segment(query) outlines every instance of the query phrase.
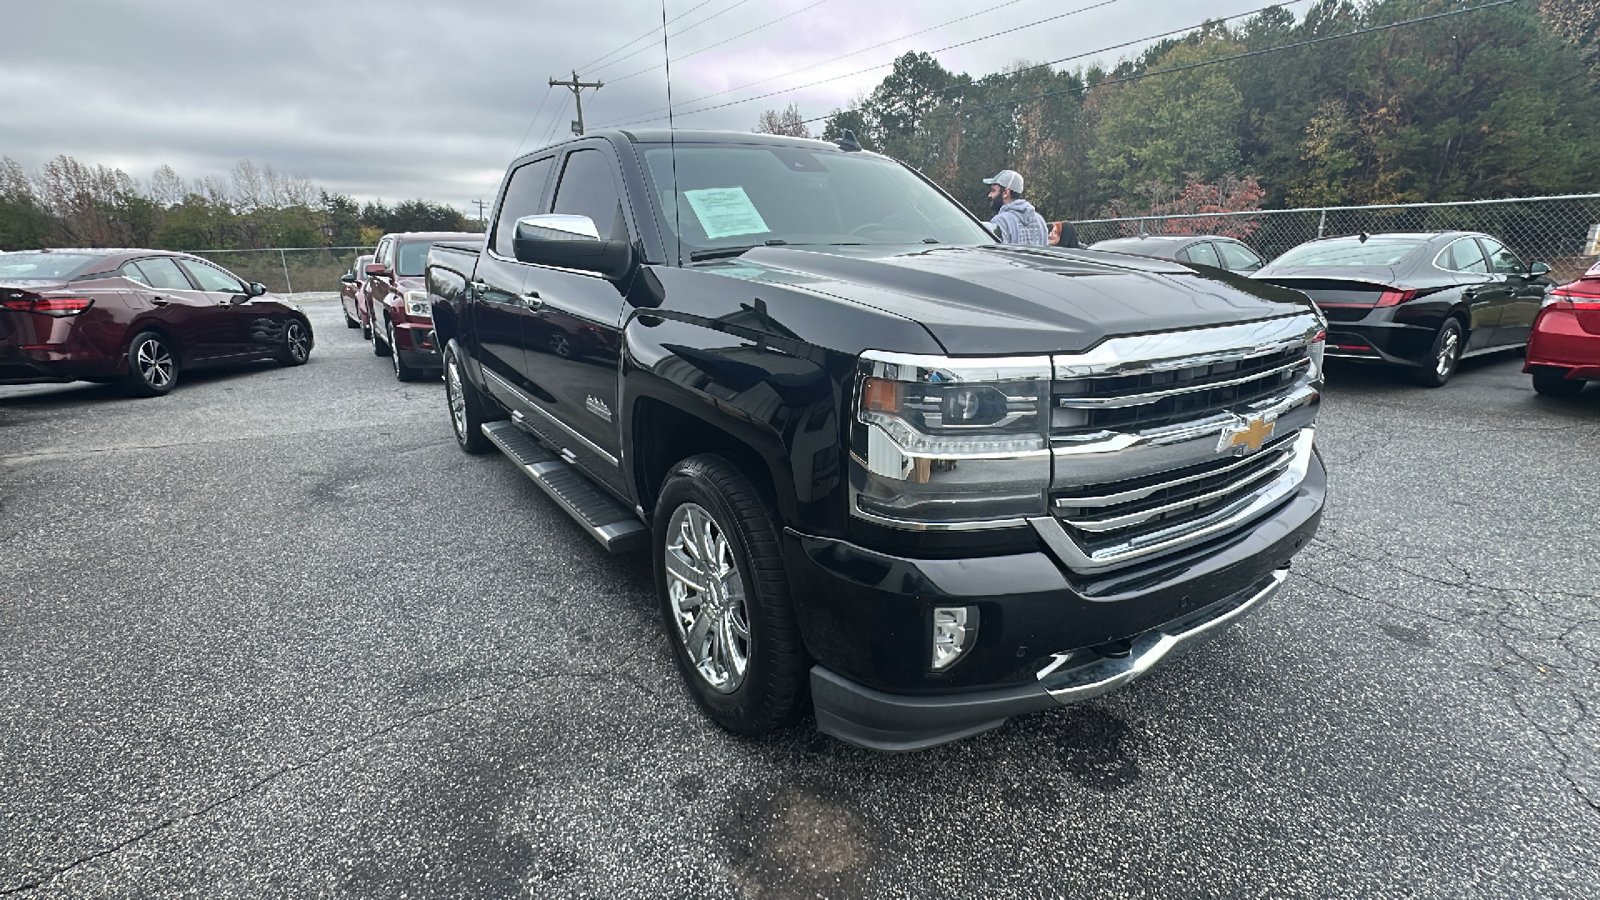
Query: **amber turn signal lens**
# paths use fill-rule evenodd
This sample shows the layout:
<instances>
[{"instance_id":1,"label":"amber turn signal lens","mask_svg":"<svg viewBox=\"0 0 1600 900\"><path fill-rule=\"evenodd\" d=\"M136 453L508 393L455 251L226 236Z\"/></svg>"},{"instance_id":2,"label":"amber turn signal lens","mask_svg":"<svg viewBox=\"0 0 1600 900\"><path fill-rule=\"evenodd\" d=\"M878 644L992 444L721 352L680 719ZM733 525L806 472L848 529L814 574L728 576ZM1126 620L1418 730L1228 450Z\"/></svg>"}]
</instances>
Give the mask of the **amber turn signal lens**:
<instances>
[{"instance_id":1,"label":"amber turn signal lens","mask_svg":"<svg viewBox=\"0 0 1600 900\"><path fill-rule=\"evenodd\" d=\"M899 412L898 382L868 376L863 382L861 400L861 408L867 411L890 412Z\"/></svg>"}]
</instances>

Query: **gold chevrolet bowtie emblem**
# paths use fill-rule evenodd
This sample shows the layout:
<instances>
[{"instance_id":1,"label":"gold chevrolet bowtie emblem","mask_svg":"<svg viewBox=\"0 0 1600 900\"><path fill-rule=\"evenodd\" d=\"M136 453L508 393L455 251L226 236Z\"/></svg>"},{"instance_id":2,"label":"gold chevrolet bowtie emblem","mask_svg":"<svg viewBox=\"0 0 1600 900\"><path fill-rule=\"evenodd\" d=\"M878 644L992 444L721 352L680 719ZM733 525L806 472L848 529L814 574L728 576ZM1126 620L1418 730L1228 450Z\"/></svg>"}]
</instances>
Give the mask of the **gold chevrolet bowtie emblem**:
<instances>
[{"instance_id":1,"label":"gold chevrolet bowtie emblem","mask_svg":"<svg viewBox=\"0 0 1600 900\"><path fill-rule=\"evenodd\" d=\"M1259 451L1267 438L1271 436L1275 429L1275 417L1257 416L1242 419L1236 424L1224 430L1218 448L1219 452L1229 452L1241 456Z\"/></svg>"}]
</instances>

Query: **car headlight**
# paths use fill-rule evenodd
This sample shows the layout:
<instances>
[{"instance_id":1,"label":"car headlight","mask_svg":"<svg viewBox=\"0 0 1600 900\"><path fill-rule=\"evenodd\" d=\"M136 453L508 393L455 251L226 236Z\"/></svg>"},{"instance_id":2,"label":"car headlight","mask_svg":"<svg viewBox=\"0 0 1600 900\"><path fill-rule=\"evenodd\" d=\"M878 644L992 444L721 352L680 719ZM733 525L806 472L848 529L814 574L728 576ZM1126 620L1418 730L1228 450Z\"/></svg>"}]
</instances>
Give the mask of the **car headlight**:
<instances>
[{"instance_id":1,"label":"car headlight","mask_svg":"<svg viewBox=\"0 0 1600 900\"><path fill-rule=\"evenodd\" d=\"M883 524L914 529L962 530L1020 525L1025 517L1044 515L1052 465L1047 434L1051 368L1049 357L955 358L871 352L862 354L857 375L851 441L852 514Z\"/></svg>"},{"instance_id":2,"label":"car headlight","mask_svg":"<svg viewBox=\"0 0 1600 900\"><path fill-rule=\"evenodd\" d=\"M425 291L406 291L404 295L407 316L418 318L431 319L431 302L430 295Z\"/></svg>"}]
</instances>

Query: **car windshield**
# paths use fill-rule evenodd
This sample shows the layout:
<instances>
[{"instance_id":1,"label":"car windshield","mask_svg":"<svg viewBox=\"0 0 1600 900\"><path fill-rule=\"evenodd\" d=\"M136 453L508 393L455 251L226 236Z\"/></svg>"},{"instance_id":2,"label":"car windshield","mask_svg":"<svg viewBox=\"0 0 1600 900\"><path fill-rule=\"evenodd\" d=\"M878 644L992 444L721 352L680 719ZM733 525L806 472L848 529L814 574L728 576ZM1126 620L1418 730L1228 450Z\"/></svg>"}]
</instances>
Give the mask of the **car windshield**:
<instances>
[{"instance_id":1,"label":"car windshield","mask_svg":"<svg viewBox=\"0 0 1600 900\"><path fill-rule=\"evenodd\" d=\"M80 254L24 252L0 253L0 278L21 280L32 279L56 279L70 277L102 257L94 255Z\"/></svg>"},{"instance_id":2,"label":"car windshield","mask_svg":"<svg viewBox=\"0 0 1600 900\"><path fill-rule=\"evenodd\" d=\"M425 241L403 243L399 245L397 256L397 275L404 277L421 277L426 274L427 254L433 242Z\"/></svg>"},{"instance_id":3,"label":"car windshield","mask_svg":"<svg viewBox=\"0 0 1600 900\"><path fill-rule=\"evenodd\" d=\"M1354 267L1395 265L1423 246L1426 239L1414 238L1369 238L1363 242L1358 236L1328 240L1316 241L1293 248L1273 261L1272 266Z\"/></svg>"},{"instance_id":4,"label":"car windshield","mask_svg":"<svg viewBox=\"0 0 1600 900\"><path fill-rule=\"evenodd\" d=\"M675 150L657 145L645 151L646 167L667 235L679 235L686 256L767 244L820 245L877 244L915 244L974 245L995 243L993 238L961 208L906 168L888 159L857 153L836 153L789 146L727 146L679 145Z\"/></svg>"}]
</instances>

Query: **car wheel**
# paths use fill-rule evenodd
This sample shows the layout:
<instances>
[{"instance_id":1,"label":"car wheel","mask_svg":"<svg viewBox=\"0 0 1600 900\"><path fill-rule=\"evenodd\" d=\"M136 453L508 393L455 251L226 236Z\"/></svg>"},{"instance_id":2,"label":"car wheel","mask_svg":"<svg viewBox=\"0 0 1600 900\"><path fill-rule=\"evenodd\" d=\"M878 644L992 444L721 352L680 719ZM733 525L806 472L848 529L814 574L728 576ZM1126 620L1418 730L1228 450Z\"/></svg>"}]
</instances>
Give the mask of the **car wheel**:
<instances>
[{"instance_id":1,"label":"car wheel","mask_svg":"<svg viewBox=\"0 0 1600 900\"><path fill-rule=\"evenodd\" d=\"M1542 395L1560 398L1569 398L1577 396L1583 389L1585 381L1565 378L1565 370L1545 367L1536 369L1532 372L1532 381L1535 391Z\"/></svg>"},{"instance_id":2,"label":"car wheel","mask_svg":"<svg viewBox=\"0 0 1600 900\"><path fill-rule=\"evenodd\" d=\"M551 337L550 342L551 349L554 354L563 358L570 358L572 355L572 349L570 340L563 334L556 334Z\"/></svg>"},{"instance_id":3,"label":"car wheel","mask_svg":"<svg viewBox=\"0 0 1600 900\"><path fill-rule=\"evenodd\" d=\"M655 518L654 545L655 580L670 643L693 696L714 722L737 735L759 735L788 724L800 711L807 689L807 660L799 637L770 504L740 470L720 456L701 454L675 465L662 488Z\"/></svg>"},{"instance_id":4,"label":"car wheel","mask_svg":"<svg viewBox=\"0 0 1600 900\"><path fill-rule=\"evenodd\" d=\"M386 337L396 377L401 382L419 381L425 371L410 366L403 361L399 352L396 348L395 331L393 324L386 321Z\"/></svg>"},{"instance_id":5,"label":"car wheel","mask_svg":"<svg viewBox=\"0 0 1600 900\"><path fill-rule=\"evenodd\" d=\"M369 330L374 355L378 357L389 357L392 352L392 347L384 342L384 333L375 320ZM390 328L388 321L385 315L385 326Z\"/></svg>"},{"instance_id":6,"label":"car wheel","mask_svg":"<svg viewBox=\"0 0 1600 900\"><path fill-rule=\"evenodd\" d=\"M285 324L283 336L283 345L278 356L279 362L286 366L297 366L305 364L308 360L312 345L311 334L306 324L297 319L292 318Z\"/></svg>"},{"instance_id":7,"label":"car wheel","mask_svg":"<svg viewBox=\"0 0 1600 900\"><path fill-rule=\"evenodd\" d=\"M1460 360L1464 337L1463 329L1458 319L1451 318L1446 320L1435 337L1427 364L1417 373L1418 382L1429 387L1441 387L1447 383L1456 370Z\"/></svg>"},{"instance_id":8,"label":"car wheel","mask_svg":"<svg viewBox=\"0 0 1600 900\"><path fill-rule=\"evenodd\" d=\"M127 355L129 373L122 380L122 385L126 392L133 396L149 397L168 393L175 385L178 367L176 357L164 336L156 332L146 331L136 335L130 343Z\"/></svg>"},{"instance_id":9,"label":"car wheel","mask_svg":"<svg viewBox=\"0 0 1600 900\"><path fill-rule=\"evenodd\" d=\"M483 454L493 446L481 430L484 423L505 418L478 391L466 377L459 347L453 342L446 346L444 354L444 372L445 390L452 426L459 447L468 454Z\"/></svg>"},{"instance_id":10,"label":"car wheel","mask_svg":"<svg viewBox=\"0 0 1600 900\"><path fill-rule=\"evenodd\" d=\"M350 317L348 313L343 313L344 319L347 329L357 329L361 327L360 323L357 319Z\"/></svg>"}]
</instances>

